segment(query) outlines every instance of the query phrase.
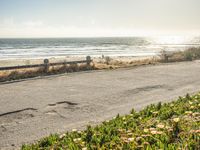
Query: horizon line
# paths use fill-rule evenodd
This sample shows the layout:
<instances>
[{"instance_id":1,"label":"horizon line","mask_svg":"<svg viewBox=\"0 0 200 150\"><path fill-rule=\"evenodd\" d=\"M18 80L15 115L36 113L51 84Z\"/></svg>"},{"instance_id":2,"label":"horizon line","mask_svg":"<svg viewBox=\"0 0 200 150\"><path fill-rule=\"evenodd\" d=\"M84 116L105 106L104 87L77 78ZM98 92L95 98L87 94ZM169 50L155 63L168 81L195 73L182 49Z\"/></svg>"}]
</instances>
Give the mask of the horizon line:
<instances>
[{"instance_id":1,"label":"horizon line","mask_svg":"<svg viewBox=\"0 0 200 150\"><path fill-rule=\"evenodd\" d=\"M199 37L200 35L200 34L196 35L179 35L173 34L175 35L143 35L127 36L72 36L66 37L68 36L64 37L60 36L61 37L0 37L0 39L46 39L50 38L48 39L65 38L127 38L142 37L174 37L172 36L177 37L175 36L180 37L178 36L183 37Z\"/></svg>"}]
</instances>

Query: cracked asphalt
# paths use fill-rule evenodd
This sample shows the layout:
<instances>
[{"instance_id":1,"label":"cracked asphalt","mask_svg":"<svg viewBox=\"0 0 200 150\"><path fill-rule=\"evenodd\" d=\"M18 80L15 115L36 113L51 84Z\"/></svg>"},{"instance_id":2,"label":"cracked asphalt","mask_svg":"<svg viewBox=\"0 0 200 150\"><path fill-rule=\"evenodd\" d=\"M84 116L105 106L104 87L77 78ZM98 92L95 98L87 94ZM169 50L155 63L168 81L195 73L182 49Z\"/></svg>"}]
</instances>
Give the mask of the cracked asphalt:
<instances>
[{"instance_id":1,"label":"cracked asphalt","mask_svg":"<svg viewBox=\"0 0 200 150\"><path fill-rule=\"evenodd\" d=\"M52 133L62 133L74 128L83 129L89 124L95 125L105 120L110 119L118 114L124 114L129 113L132 108L139 110L151 103L156 103L160 101L165 102L173 100L179 96L183 96L187 93L194 93L200 90L200 61L194 61L192 62L186 62L144 66L133 68L128 68L113 70L107 70L84 72L75 73L44 77L17 82L2 84L0 84L0 149L20 149L21 144L35 142L41 138L47 136Z\"/></svg>"}]
</instances>

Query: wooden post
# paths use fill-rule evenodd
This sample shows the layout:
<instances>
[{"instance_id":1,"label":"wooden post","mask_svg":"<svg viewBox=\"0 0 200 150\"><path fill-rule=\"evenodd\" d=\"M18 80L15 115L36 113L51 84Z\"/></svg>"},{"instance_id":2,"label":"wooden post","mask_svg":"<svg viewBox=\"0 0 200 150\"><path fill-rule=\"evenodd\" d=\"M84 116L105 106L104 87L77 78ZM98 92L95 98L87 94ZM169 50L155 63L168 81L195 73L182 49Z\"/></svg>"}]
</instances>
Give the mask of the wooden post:
<instances>
[{"instance_id":1,"label":"wooden post","mask_svg":"<svg viewBox=\"0 0 200 150\"><path fill-rule=\"evenodd\" d=\"M164 58L164 59L167 64L169 56L166 54L165 53Z\"/></svg>"},{"instance_id":2,"label":"wooden post","mask_svg":"<svg viewBox=\"0 0 200 150\"><path fill-rule=\"evenodd\" d=\"M48 59L44 59L44 69L45 73L48 73L49 69L49 60Z\"/></svg>"},{"instance_id":3,"label":"wooden post","mask_svg":"<svg viewBox=\"0 0 200 150\"><path fill-rule=\"evenodd\" d=\"M89 56L86 57L87 65L89 66L91 62L91 57Z\"/></svg>"}]
</instances>

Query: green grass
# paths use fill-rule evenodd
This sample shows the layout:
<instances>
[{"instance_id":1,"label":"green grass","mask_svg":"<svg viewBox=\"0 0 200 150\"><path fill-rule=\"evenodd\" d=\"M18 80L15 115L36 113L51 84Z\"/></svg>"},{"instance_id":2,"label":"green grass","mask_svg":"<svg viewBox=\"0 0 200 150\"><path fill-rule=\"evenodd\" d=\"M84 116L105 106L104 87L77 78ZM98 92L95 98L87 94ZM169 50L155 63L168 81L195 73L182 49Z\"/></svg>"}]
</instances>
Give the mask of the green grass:
<instances>
[{"instance_id":1,"label":"green grass","mask_svg":"<svg viewBox=\"0 0 200 150\"><path fill-rule=\"evenodd\" d=\"M35 144L29 145L23 145L21 150L25 150L50 149L61 150L68 149L73 150L80 149L84 150L101 149L122 149L127 150L132 149L141 150L145 149L150 150L152 149L173 150L181 149L186 150L196 150L200 149L200 93L192 96L187 94L185 97L181 97L177 100L172 102L163 104L159 103L155 105L153 104L145 108L139 112L137 112L133 109L129 115L121 116L118 115L110 121L106 121L99 125L94 127L88 126L85 131L76 131L68 132L62 135L55 134L40 140L40 141Z\"/></svg>"}]
</instances>

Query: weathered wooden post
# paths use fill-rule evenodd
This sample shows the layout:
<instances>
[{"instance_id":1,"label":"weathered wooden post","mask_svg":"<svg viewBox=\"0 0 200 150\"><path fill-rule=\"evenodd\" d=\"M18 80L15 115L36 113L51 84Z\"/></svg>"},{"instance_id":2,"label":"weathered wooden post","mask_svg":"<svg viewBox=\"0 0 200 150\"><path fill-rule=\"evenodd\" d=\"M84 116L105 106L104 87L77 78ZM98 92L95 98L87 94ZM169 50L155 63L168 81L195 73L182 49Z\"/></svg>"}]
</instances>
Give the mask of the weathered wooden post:
<instances>
[{"instance_id":1,"label":"weathered wooden post","mask_svg":"<svg viewBox=\"0 0 200 150\"><path fill-rule=\"evenodd\" d=\"M169 56L166 54L164 54L164 61L167 63L169 59Z\"/></svg>"},{"instance_id":2,"label":"weathered wooden post","mask_svg":"<svg viewBox=\"0 0 200 150\"><path fill-rule=\"evenodd\" d=\"M91 61L91 57L89 56L86 57L87 65L90 66Z\"/></svg>"},{"instance_id":3,"label":"weathered wooden post","mask_svg":"<svg viewBox=\"0 0 200 150\"><path fill-rule=\"evenodd\" d=\"M49 60L48 59L44 59L44 72L47 73L48 73L49 69Z\"/></svg>"},{"instance_id":4,"label":"weathered wooden post","mask_svg":"<svg viewBox=\"0 0 200 150\"><path fill-rule=\"evenodd\" d=\"M161 58L163 62L167 63L169 60L169 56L167 51L166 50L162 50L161 53Z\"/></svg>"}]
</instances>

